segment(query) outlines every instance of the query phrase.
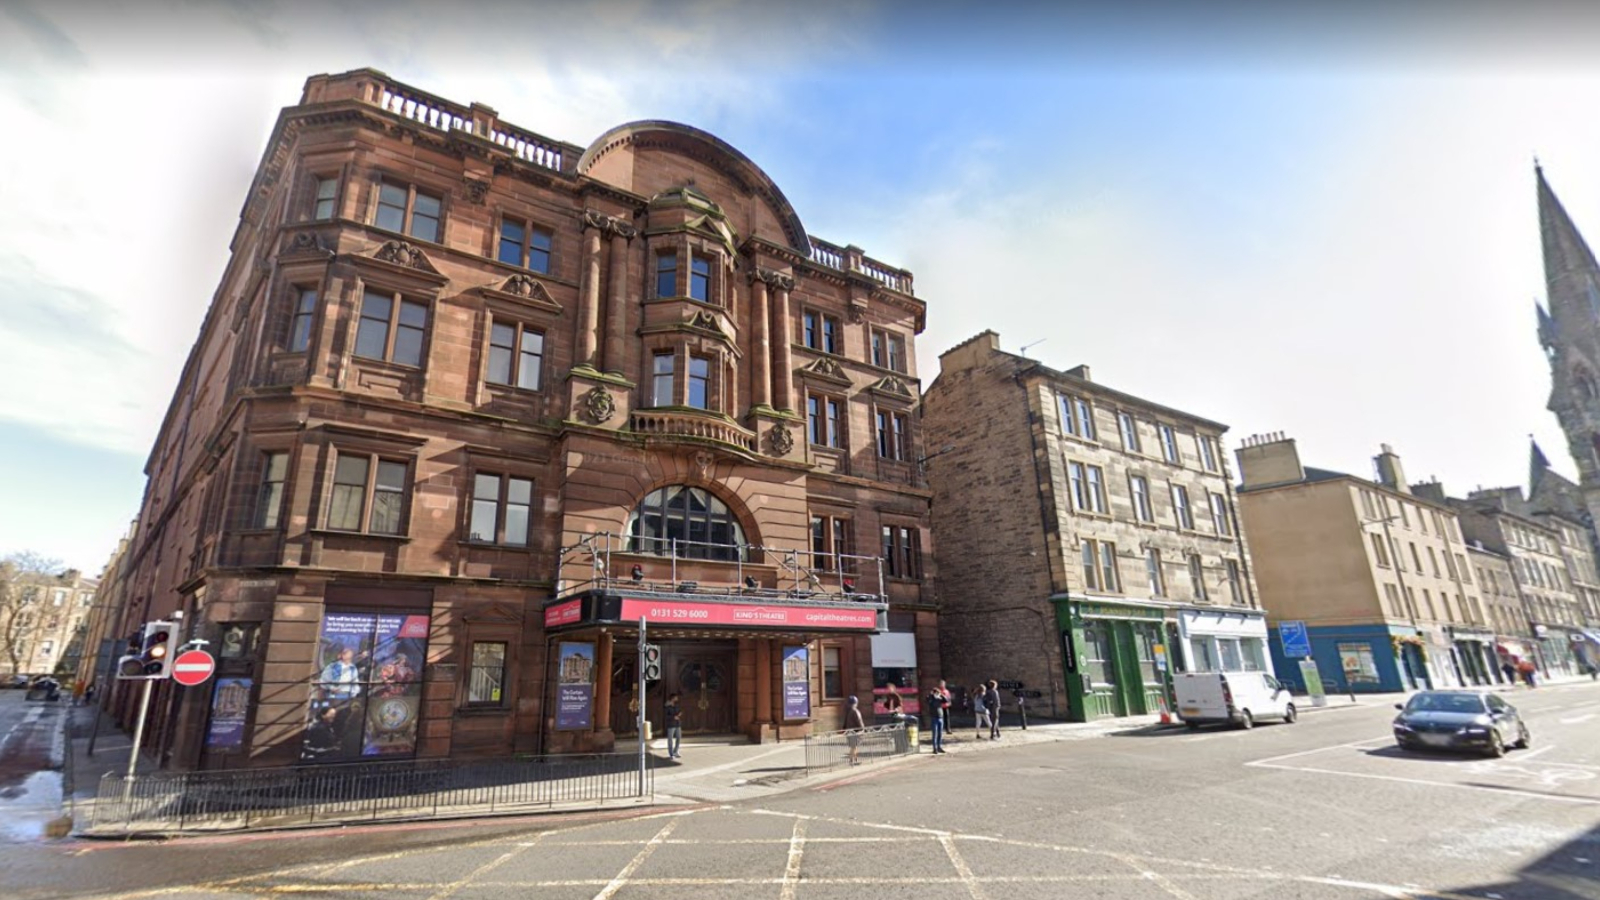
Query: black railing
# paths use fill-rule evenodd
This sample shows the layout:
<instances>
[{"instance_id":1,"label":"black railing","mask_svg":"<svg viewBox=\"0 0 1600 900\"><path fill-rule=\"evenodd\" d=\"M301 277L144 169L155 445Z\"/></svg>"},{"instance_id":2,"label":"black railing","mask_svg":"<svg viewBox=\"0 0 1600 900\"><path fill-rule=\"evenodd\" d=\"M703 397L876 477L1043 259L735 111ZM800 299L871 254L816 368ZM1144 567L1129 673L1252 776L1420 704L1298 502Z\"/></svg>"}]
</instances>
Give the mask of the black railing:
<instances>
[{"instance_id":1,"label":"black railing","mask_svg":"<svg viewBox=\"0 0 1600 900\"><path fill-rule=\"evenodd\" d=\"M852 745L856 748L856 758L863 763L907 754L916 751L909 743L907 727L903 721L891 724L815 734L805 737L805 764L808 772L831 769L849 764Z\"/></svg>"},{"instance_id":2,"label":"black railing","mask_svg":"<svg viewBox=\"0 0 1600 900\"><path fill-rule=\"evenodd\" d=\"M236 830L242 829L481 814L549 807L564 804L653 797L654 758L641 773L637 754L524 757L489 760L426 760L220 771L153 773L132 778L110 772L102 778L92 817L91 834Z\"/></svg>"}]
</instances>

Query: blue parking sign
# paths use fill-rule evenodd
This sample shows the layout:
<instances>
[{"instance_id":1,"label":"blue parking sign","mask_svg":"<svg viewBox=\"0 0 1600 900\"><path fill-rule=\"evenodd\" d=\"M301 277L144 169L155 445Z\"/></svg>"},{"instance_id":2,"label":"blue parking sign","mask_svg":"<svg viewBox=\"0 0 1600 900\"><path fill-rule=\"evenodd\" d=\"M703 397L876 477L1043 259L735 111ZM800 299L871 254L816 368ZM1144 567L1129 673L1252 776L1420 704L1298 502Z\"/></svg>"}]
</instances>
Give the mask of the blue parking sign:
<instances>
[{"instance_id":1,"label":"blue parking sign","mask_svg":"<svg viewBox=\"0 0 1600 900\"><path fill-rule=\"evenodd\" d=\"M1281 621L1278 626L1280 640L1285 657L1292 659L1310 657L1312 653L1309 638L1304 621Z\"/></svg>"}]
</instances>

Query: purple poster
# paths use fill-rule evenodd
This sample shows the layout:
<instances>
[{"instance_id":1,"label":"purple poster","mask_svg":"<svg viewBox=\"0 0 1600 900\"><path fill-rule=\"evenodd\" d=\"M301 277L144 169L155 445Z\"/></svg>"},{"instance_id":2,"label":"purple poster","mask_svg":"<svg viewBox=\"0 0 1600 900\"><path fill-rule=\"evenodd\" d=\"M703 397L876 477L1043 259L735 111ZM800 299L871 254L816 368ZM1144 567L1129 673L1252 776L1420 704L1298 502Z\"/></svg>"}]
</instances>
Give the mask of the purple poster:
<instances>
[{"instance_id":1,"label":"purple poster","mask_svg":"<svg viewBox=\"0 0 1600 900\"><path fill-rule=\"evenodd\" d=\"M207 750L224 752L242 749L252 683L251 678L218 678L215 682L209 723L205 744Z\"/></svg>"},{"instance_id":2,"label":"purple poster","mask_svg":"<svg viewBox=\"0 0 1600 900\"><path fill-rule=\"evenodd\" d=\"M808 647L803 646L783 648L782 657L784 717L788 719L804 719L810 717L810 680Z\"/></svg>"},{"instance_id":3,"label":"purple poster","mask_svg":"<svg viewBox=\"0 0 1600 900\"><path fill-rule=\"evenodd\" d=\"M556 692L556 728L560 730L582 730L591 727L593 703L594 646L588 643L564 642L559 644Z\"/></svg>"}]
</instances>

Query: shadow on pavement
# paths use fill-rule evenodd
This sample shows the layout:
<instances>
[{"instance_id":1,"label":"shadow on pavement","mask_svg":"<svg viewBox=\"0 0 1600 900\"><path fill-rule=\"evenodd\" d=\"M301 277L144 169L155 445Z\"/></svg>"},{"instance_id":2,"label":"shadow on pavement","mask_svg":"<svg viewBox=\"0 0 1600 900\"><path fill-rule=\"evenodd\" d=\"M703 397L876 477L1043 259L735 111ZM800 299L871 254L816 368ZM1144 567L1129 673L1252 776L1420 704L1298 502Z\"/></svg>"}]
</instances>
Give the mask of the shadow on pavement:
<instances>
[{"instance_id":1,"label":"shadow on pavement","mask_svg":"<svg viewBox=\"0 0 1600 900\"><path fill-rule=\"evenodd\" d=\"M1600 826L1596 826L1519 869L1512 880L1453 888L1452 892L1479 896L1496 897L1508 900L1600 900Z\"/></svg>"}]
</instances>

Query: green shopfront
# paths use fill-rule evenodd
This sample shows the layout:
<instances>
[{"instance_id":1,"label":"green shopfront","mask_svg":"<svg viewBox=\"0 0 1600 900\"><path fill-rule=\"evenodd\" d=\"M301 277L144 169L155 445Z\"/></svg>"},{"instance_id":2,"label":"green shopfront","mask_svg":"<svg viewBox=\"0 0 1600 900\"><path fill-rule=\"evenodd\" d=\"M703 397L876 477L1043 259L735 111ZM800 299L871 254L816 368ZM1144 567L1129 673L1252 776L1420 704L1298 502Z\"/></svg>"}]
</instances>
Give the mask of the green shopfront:
<instances>
[{"instance_id":1,"label":"green shopfront","mask_svg":"<svg viewBox=\"0 0 1600 900\"><path fill-rule=\"evenodd\" d=\"M1064 668L1070 720L1077 721L1160 713L1169 694L1171 649L1177 636L1177 606L1172 604L1060 595L1053 598Z\"/></svg>"}]
</instances>

